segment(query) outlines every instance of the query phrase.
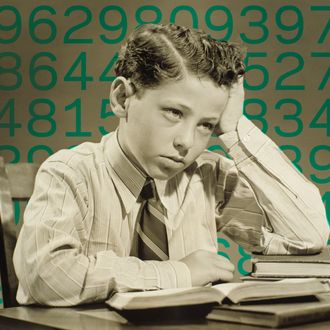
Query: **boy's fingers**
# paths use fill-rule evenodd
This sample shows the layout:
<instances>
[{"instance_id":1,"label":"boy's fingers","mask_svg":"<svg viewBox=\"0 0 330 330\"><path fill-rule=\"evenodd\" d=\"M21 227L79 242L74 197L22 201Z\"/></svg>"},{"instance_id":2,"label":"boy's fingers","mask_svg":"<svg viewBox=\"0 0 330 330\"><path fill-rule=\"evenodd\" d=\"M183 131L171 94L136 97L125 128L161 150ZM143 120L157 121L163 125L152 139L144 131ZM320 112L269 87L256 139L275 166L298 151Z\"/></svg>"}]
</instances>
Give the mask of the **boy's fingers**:
<instances>
[{"instance_id":1,"label":"boy's fingers","mask_svg":"<svg viewBox=\"0 0 330 330\"><path fill-rule=\"evenodd\" d=\"M226 258L222 256L217 256L218 258L218 266L219 268L227 270L233 272L235 270L235 266Z\"/></svg>"},{"instance_id":2,"label":"boy's fingers","mask_svg":"<svg viewBox=\"0 0 330 330\"><path fill-rule=\"evenodd\" d=\"M229 99L239 97L244 97L244 90L243 83L244 85L244 80L243 76L239 78L237 82L233 84L231 88L230 87Z\"/></svg>"},{"instance_id":3,"label":"boy's fingers","mask_svg":"<svg viewBox=\"0 0 330 330\"><path fill-rule=\"evenodd\" d=\"M222 270L219 274L219 278L222 282L223 281L227 282L232 280L233 278L233 273L226 270Z\"/></svg>"},{"instance_id":4,"label":"boy's fingers","mask_svg":"<svg viewBox=\"0 0 330 330\"><path fill-rule=\"evenodd\" d=\"M234 272L235 270L235 268L233 264L221 264L219 268L219 269L228 271L229 272Z\"/></svg>"},{"instance_id":5,"label":"boy's fingers","mask_svg":"<svg viewBox=\"0 0 330 330\"><path fill-rule=\"evenodd\" d=\"M244 77L240 77L237 82L230 87L227 103L220 117L219 123L217 129L213 132L218 135L231 131L235 131L239 120L243 114L244 95L243 78Z\"/></svg>"}]
</instances>

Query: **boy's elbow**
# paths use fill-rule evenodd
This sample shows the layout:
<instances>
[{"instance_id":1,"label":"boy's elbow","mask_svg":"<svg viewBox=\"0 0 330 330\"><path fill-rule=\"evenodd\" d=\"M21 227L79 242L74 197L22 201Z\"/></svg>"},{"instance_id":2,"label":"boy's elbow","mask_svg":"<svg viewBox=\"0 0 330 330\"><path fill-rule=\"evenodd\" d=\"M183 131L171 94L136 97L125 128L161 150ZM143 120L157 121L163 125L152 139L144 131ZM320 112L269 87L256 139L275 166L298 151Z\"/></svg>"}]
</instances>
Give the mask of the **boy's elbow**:
<instances>
[{"instance_id":1,"label":"boy's elbow","mask_svg":"<svg viewBox=\"0 0 330 330\"><path fill-rule=\"evenodd\" d=\"M80 302L72 297L69 299L58 294L51 283L46 283L42 277L35 275L28 278L19 277L19 286L16 299L18 303L24 305L35 304L47 306L62 307L69 307L74 306L79 304Z\"/></svg>"},{"instance_id":2,"label":"boy's elbow","mask_svg":"<svg viewBox=\"0 0 330 330\"><path fill-rule=\"evenodd\" d=\"M34 258L31 256L24 259L20 257L21 253L17 250L14 256L14 264L19 284L16 298L18 303L24 305L35 304L49 306L61 306L65 307L77 305L79 303L73 299L65 299L68 297L63 297L61 293L55 288L59 285L58 280L55 272L50 270L53 268L50 263L42 258Z\"/></svg>"},{"instance_id":3,"label":"boy's elbow","mask_svg":"<svg viewBox=\"0 0 330 330\"><path fill-rule=\"evenodd\" d=\"M46 287L41 278L37 273L36 269L37 267L30 264L24 261L21 261L20 264L15 264L16 273L19 283L19 285L16 298L18 303L22 305L36 304L41 305L54 305L51 298L50 289Z\"/></svg>"},{"instance_id":4,"label":"boy's elbow","mask_svg":"<svg viewBox=\"0 0 330 330\"><path fill-rule=\"evenodd\" d=\"M308 254L315 254L320 252L324 249L326 248L327 244L328 238L326 239L321 239L315 240L311 242L310 243L307 247Z\"/></svg>"},{"instance_id":5,"label":"boy's elbow","mask_svg":"<svg viewBox=\"0 0 330 330\"><path fill-rule=\"evenodd\" d=\"M320 252L327 247L330 232L329 231L328 225L326 223L326 226L323 226L313 231L306 231L307 236L305 240L305 243L306 247L305 247L307 254L315 254Z\"/></svg>"},{"instance_id":6,"label":"boy's elbow","mask_svg":"<svg viewBox=\"0 0 330 330\"><path fill-rule=\"evenodd\" d=\"M299 238L304 242L306 254L315 254L320 252L325 249L328 243L330 236L330 230L327 219L325 210L323 204L319 205L315 202L315 209L311 210L311 209L308 210L306 218L306 222L301 224L302 226L300 232L301 237Z\"/></svg>"}]
</instances>

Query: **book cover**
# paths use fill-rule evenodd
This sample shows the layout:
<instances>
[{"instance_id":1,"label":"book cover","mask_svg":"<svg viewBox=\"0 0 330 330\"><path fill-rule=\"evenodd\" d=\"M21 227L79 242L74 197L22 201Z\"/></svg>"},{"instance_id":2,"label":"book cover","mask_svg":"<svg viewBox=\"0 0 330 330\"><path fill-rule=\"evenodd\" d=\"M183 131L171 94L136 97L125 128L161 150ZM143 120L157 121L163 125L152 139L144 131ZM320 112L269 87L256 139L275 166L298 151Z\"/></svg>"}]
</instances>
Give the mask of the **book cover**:
<instances>
[{"instance_id":1,"label":"book cover","mask_svg":"<svg viewBox=\"0 0 330 330\"><path fill-rule=\"evenodd\" d=\"M214 307L207 317L210 320L231 322L262 326L275 328L300 324L330 319L330 294L318 295L313 299L307 299L303 301L295 302L287 302L255 304L243 305L223 305Z\"/></svg>"},{"instance_id":2,"label":"book cover","mask_svg":"<svg viewBox=\"0 0 330 330\"><path fill-rule=\"evenodd\" d=\"M308 255L268 255L256 254L252 254L251 262L255 263L262 262L270 262L289 263L293 262L310 263L323 263L327 264L330 263L330 247L326 247L322 252L316 254Z\"/></svg>"}]
</instances>

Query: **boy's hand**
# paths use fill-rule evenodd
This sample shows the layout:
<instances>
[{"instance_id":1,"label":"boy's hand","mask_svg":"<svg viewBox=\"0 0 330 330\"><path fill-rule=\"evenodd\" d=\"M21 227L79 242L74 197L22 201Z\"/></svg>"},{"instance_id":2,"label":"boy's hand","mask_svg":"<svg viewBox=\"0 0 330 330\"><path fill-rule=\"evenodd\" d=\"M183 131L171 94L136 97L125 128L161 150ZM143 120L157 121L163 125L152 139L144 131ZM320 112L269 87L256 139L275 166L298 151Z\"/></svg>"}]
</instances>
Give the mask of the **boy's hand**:
<instances>
[{"instance_id":1,"label":"boy's hand","mask_svg":"<svg viewBox=\"0 0 330 330\"><path fill-rule=\"evenodd\" d=\"M240 77L237 83L233 84L229 91L229 95L227 103L225 108L220 117L219 123L217 127L215 128L214 133L220 135L231 131L235 131L237 127L238 122L240 118L243 114L244 92L243 83L243 77Z\"/></svg>"},{"instance_id":2,"label":"boy's hand","mask_svg":"<svg viewBox=\"0 0 330 330\"><path fill-rule=\"evenodd\" d=\"M215 253L203 250L197 250L184 258L180 260L185 263L188 267L190 271L191 275L192 286L202 286L207 284L213 282L220 280L225 282L232 280L235 268L233 264L226 258Z\"/></svg>"}]
</instances>

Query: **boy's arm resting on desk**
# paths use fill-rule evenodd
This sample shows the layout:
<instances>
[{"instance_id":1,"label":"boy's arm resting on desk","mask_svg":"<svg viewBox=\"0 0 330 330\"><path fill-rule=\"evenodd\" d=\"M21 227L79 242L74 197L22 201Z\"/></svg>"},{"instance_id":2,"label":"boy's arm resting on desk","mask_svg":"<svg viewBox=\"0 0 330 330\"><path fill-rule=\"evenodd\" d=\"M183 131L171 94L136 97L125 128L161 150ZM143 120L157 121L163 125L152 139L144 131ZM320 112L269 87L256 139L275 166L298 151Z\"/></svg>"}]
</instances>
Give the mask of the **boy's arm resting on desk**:
<instances>
[{"instance_id":1,"label":"boy's arm resting on desk","mask_svg":"<svg viewBox=\"0 0 330 330\"><path fill-rule=\"evenodd\" d=\"M233 174L239 176L238 184L228 199L232 205L243 203L254 194L255 204L246 205L247 211L251 213L251 217L240 218L239 214L231 218L222 229L229 236L248 249L266 254L309 254L318 252L326 246L329 233L325 211L320 194L316 186L309 181L293 166L291 162L273 141L263 133L250 121L243 115L238 122L237 131L228 132L220 136L220 140L234 161L235 166ZM221 218L226 212L226 203L219 212Z\"/></svg>"},{"instance_id":2,"label":"boy's arm resting on desk","mask_svg":"<svg viewBox=\"0 0 330 330\"><path fill-rule=\"evenodd\" d=\"M163 262L151 261L144 262L134 257L117 256L114 251L100 251L87 256L88 242L90 234L84 223L88 210L87 187L76 171L61 162L47 162L40 169L36 179L35 190L25 212L25 221L18 240L14 257L15 268L20 284L17 298L19 303L24 304L34 303L55 306L67 306L90 302L104 301L112 291L146 290L162 288L191 286L190 273L185 263L177 261L167 261Z\"/></svg>"}]
</instances>

